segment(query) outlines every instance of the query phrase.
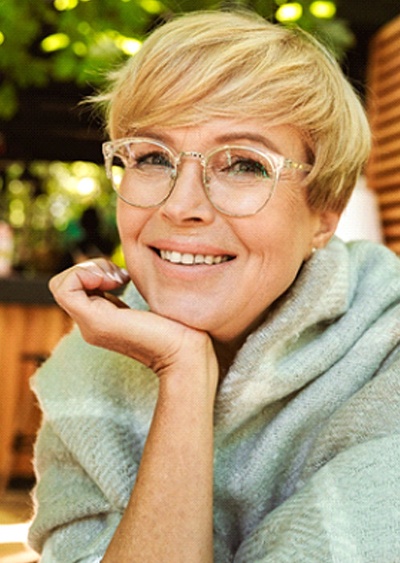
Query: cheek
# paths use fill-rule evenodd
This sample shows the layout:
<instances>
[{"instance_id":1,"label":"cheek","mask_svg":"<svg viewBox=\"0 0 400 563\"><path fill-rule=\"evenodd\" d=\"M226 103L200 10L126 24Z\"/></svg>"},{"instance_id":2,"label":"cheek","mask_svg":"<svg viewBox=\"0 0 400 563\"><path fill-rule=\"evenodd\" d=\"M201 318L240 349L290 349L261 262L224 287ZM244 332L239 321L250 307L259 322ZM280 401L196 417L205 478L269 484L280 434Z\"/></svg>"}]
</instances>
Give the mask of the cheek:
<instances>
[{"instance_id":1,"label":"cheek","mask_svg":"<svg viewBox=\"0 0 400 563\"><path fill-rule=\"evenodd\" d=\"M246 248L249 256L262 262L263 271L270 276L276 276L276 283L287 283L287 279L292 280L305 259L309 256L312 238L313 226L312 216L310 212L299 199L294 197L285 199L281 198L269 207L267 206L259 216L254 216L250 222L236 223L236 233Z\"/></svg>"},{"instance_id":2,"label":"cheek","mask_svg":"<svg viewBox=\"0 0 400 563\"><path fill-rule=\"evenodd\" d=\"M121 239L121 241L124 237L126 229L125 222L126 224L126 214L121 202L118 198L117 202L116 213L116 219L118 231Z\"/></svg>"},{"instance_id":3,"label":"cheek","mask_svg":"<svg viewBox=\"0 0 400 563\"><path fill-rule=\"evenodd\" d=\"M142 210L131 207L124 203L119 201L117 207L117 213L116 217L118 230L120 238L125 251L129 250L129 245L138 240L146 222L148 213ZM127 248L124 248L125 244Z\"/></svg>"},{"instance_id":4,"label":"cheek","mask_svg":"<svg viewBox=\"0 0 400 563\"><path fill-rule=\"evenodd\" d=\"M262 213L249 218L249 221L236 222L235 227L235 232L242 244L246 247L248 252L253 255L278 254L285 251L285 246L291 246L291 240L295 238L295 234L297 230L297 220L292 214L288 214L285 209L279 208L275 205L270 208L265 208Z\"/></svg>"},{"instance_id":5,"label":"cheek","mask_svg":"<svg viewBox=\"0 0 400 563\"><path fill-rule=\"evenodd\" d=\"M125 203L118 199L116 215L117 225L121 240L125 239L129 235L131 224L132 226L133 222L129 220L130 213Z\"/></svg>"},{"instance_id":6,"label":"cheek","mask_svg":"<svg viewBox=\"0 0 400 563\"><path fill-rule=\"evenodd\" d=\"M314 215L308 207L303 196L302 187L294 185L289 187L286 192L286 197L283 205L276 214L273 214L274 226L275 230L281 234L283 241L287 240L293 248L306 249L309 245L312 239L315 226L315 220Z\"/></svg>"}]
</instances>

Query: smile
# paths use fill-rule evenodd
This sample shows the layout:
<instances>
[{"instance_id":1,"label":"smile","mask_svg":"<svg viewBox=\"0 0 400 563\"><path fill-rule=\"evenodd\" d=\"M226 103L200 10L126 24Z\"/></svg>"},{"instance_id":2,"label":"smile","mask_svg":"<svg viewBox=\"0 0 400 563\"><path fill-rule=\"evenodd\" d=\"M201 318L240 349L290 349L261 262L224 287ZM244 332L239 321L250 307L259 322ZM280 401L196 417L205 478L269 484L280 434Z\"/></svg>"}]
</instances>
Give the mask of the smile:
<instances>
[{"instance_id":1,"label":"smile","mask_svg":"<svg viewBox=\"0 0 400 563\"><path fill-rule=\"evenodd\" d=\"M183 253L176 251L164 250L160 250L158 253L160 257L164 260L175 264L192 265L198 265L202 264L211 265L220 264L228 261L234 258L232 256L224 255L208 255L187 253Z\"/></svg>"}]
</instances>

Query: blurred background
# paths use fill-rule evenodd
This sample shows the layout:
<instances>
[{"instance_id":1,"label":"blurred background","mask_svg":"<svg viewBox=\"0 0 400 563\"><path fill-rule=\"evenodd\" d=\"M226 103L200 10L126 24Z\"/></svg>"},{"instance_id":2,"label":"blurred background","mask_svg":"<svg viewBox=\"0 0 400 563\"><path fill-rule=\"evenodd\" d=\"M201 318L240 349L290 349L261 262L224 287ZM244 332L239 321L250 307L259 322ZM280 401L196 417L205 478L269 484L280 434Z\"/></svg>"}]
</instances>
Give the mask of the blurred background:
<instances>
[{"instance_id":1,"label":"blurred background","mask_svg":"<svg viewBox=\"0 0 400 563\"><path fill-rule=\"evenodd\" d=\"M374 135L374 146L370 161L339 226L338 232L344 239L367 238L382 242L400 255L400 0L235 0L0 0L0 561L14 563L37 561L37 556L26 545L26 533L32 509L28 494L34 484L32 465L33 444L40 421L40 413L30 389L30 378L72 324L67 315L56 306L47 288L47 280L53 273L91 256L104 255L123 265L115 222L115 198L102 167L101 144L106 139L101 117L80 102L104 86L107 73L137 51L147 34L177 13L202 9L250 8L270 20L287 26L298 25L314 34L332 50L366 106Z\"/></svg>"}]
</instances>

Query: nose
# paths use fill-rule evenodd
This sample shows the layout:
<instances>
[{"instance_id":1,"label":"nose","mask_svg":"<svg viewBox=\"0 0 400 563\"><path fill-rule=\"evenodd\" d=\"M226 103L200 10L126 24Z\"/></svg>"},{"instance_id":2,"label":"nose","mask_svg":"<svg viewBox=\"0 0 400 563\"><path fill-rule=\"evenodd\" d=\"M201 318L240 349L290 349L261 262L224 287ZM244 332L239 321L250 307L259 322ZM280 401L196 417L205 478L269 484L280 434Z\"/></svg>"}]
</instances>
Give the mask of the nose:
<instances>
[{"instance_id":1,"label":"nose","mask_svg":"<svg viewBox=\"0 0 400 563\"><path fill-rule=\"evenodd\" d=\"M204 189L202 177L202 166L198 160L190 158L183 158L178 167L178 172L174 187L171 194L167 200L160 208L161 213L168 219L176 224L181 224L202 223L207 224L213 221L216 211L209 200Z\"/></svg>"}]
</instances>

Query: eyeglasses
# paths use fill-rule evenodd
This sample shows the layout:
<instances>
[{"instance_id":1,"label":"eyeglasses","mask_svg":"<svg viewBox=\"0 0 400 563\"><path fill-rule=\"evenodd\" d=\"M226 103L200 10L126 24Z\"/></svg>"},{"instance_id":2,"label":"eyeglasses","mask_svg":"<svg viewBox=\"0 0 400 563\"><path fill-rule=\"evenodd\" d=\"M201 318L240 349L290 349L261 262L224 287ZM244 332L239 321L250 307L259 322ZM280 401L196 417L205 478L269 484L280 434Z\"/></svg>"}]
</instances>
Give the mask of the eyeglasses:
<instances>
[{"instance_id":1,"label":"eyeglasses","mask_svg":"<svg viewBox=\"0 0 400 563\"><path fill-rule=\"evenodd\" d=\"M183 157L198 159L202 167L202 179L205 192L210 202L216 209L224 214L237 217L250 216L260 211L270 199L283 170L288 169L304 172L311 171L312 165L296 162L270 151L239 145L226 145L214 149L206 155L198 152L186 151L177 153L163 143L148 138L132 137L103 143L103 151L107 175L119 197L128 204L140 208L149 208L161 206L172 193L179 173L178 169Z\"/></svg>"}]
</instances>

